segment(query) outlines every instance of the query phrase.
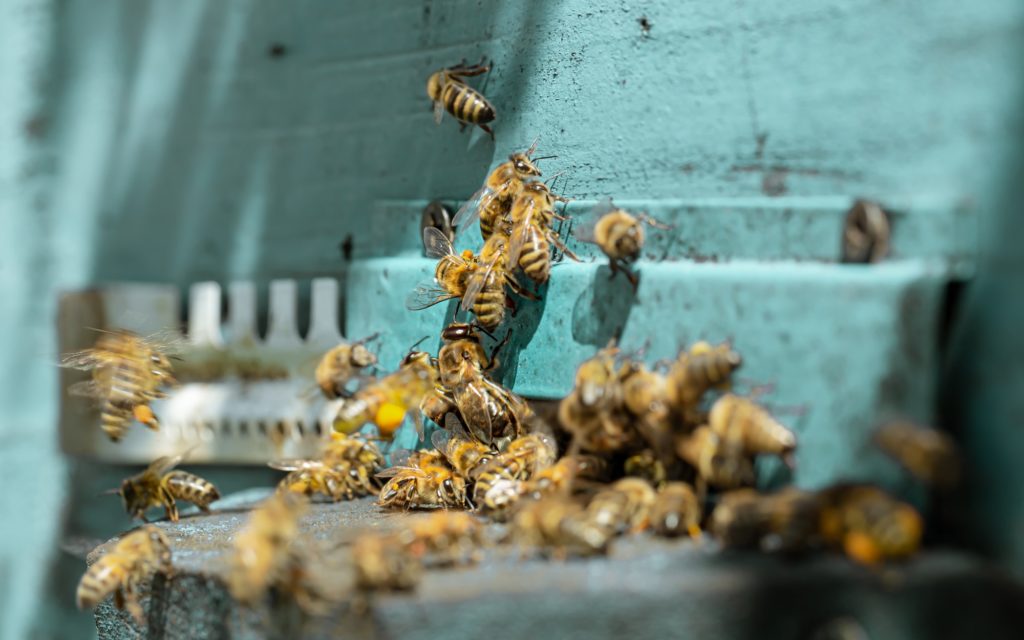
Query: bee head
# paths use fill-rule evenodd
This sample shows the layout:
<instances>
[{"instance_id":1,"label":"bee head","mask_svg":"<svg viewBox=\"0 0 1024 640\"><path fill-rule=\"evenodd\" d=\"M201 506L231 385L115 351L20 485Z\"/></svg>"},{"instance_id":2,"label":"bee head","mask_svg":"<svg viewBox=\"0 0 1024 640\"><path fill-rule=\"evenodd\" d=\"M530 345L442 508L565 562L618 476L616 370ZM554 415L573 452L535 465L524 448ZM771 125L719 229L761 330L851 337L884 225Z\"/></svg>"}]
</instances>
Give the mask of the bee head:
<instances>
[{"instance_id":1,"label":"bee head","mask_svg":"<svg viewBox=\"0 0 1024 640\"><path fill-rule=\"evenodd\" d=\"M524 178L534 176L540 176L543 174L530 157L528 153L514 153L509 156L509 160L512 164L514 170L519 178Z\"/></svg>"},{"instance_id":2,"label":"bee head","mask_svg":"<svg viewBox=\"0 0 1024 640\"><path fill-rule=\"evenodd\" d=\"M377 363L377 359L376 355L360 343L352 347L350 358L353 365L360 368L368 367Z\"/></svg>"},{"instance_id":3,"label":"bee head","mask_svg":"<svg viewBox=\"0 0 1024 640\"><path fill-rule=\"evenodd\" d=\"M427 93L430 99L434 101L440 100L443 87L443 71L438 71L430 76L427 83Z\"/></svg>"}]
</instances>

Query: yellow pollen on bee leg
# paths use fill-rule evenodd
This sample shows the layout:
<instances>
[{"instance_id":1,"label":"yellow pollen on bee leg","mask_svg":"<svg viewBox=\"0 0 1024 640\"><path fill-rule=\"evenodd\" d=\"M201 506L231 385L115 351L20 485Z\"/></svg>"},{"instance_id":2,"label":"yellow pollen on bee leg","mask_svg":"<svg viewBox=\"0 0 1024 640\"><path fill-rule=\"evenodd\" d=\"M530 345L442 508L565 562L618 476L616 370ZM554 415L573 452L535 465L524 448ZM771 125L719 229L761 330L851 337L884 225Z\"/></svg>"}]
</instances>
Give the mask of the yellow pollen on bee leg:
<instances>
[{"instance_id":1,"label":"yellow pollen on bee leg","mask_svg":"<svg viewBox=\"0 0 1024 640\"><path fill-rule=\"evenodd\" d=\"M386 402L377 411L374 421L383 436L391 436L403 422L405 418L406 412L405 408L397 404Z\"/></svg>"},{"instance_id":2,"label":"yellow pollen on bee leg","mask_svg":"<svg viewBox=\"0 0 1024 640\"><path fill-rule=\"evenodd\" d=\"M151 408L147 405L136 405L133 409L134 417L141 423L156 431L159 427L156 417Z\"/></svg>"}]
</instances>

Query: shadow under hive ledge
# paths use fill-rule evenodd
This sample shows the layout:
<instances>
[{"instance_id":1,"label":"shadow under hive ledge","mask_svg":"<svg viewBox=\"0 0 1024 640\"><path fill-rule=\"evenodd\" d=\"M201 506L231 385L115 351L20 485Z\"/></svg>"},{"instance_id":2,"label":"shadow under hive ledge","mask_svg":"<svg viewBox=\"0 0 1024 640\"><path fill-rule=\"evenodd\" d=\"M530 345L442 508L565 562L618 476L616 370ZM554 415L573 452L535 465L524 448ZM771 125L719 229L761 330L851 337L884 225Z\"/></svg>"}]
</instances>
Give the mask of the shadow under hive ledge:
<instances>
[{"instance_id":1,"label":"shadow under hive ledge","mask_svg":"<svg viewBox=\"0 0 1024 640\"><path fill-rule=\"evenodd\" d=\"M324 618L305 618L292 603L268 598L257 608L245 610L232 601L222 583L230 542L246 520L249 508L268 493L260 488L221 500L213 514L186 516L179 523L159 522L171 541L177 573L171 580L157 578L144 602L148 627L138 628L128 614L115 610L109 599L96 610L99 638L194 638L337 637L423 639L560 637L613 638L713 637L723 639L758 637L803 638L1011 638L1024 624L1024 588L979 560L958 553L930 552L900 566L872 572L831 554L792 559L742 552L722 552L715 542L669 541L641 535L618 539L608 557L554 561L521 557L516 548L500 545L488 548L480 564L467 569L429 569L415 593L383 594L373 597L370 611L361 616L342 604ZM320 586L347 601L351 593L350 543L359 532L395 530L416 515L381 511L370 498L350 502L312 505L301 526L327 552L314 577ZM88 555L92 562L112 543L108 542ZM860 628L867 636L832 634Z\"/></svg>"}]
</instances>

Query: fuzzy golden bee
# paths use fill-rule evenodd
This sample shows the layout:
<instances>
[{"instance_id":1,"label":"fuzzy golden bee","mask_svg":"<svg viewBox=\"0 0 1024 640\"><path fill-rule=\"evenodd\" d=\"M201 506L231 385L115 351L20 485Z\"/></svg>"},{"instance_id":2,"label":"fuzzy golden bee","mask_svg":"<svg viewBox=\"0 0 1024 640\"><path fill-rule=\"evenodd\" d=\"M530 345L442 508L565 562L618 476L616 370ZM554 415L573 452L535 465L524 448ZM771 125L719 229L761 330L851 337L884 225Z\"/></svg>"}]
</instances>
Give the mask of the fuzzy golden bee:
<instances>
[{"instance_id":1,"label":"fuzzy golden bee","mask_svg":"<svg viewBox=\"0 0 1024 640\"><path fill-rule=\"evenodd\" d=\"M704 420L699 411L699 405L705 393L710 390L728 388L733 372L742 365L742 357L726 342L714 346L704 341L699 341L683 352L679 356L672 364L667 375L667 398L670 404L683 419L693 425L698 424Z\"/></svg>"},{"instance_id":2,"label":"fuzzy golden bee","mask_svg":"<svg viewBox=\"0 0 1024 640\"><path fill-rule=\"evenodd\" d=\"M92 379L69 387L69 393L94 399L100 403L102 429L112 441L118 441L123 437L131 423L136 420L153 430L159 430L159 422L150 405L153 400L165 397L165 387L175 384L170 356L166 353L172 343L155 336L146 338L125 330L102 332L93 348L65 355L62 359L62 367L91 371Z\"/></svg>"},{"instance_id":3,"label":"fuzzy golden bee","mask_svg":"<svg viewBox=\"0 0 1024 640\"><path fill-rule=\"evenodd\" d=\"M622 390L616 365L618 351L613 342L594 356L580 364L575 375L574 388L559 404L558 417L563 428L573 436L573 449L602 453L616 452L633 444L636 439L636 431L630 425L623 405Z\"/></svg>"},{"instance_id":4,"label":"fuzzy golden bee","mask_svg":"<svg viewBox=\"0 0 1024 640\"><path fill-rule=\"evenodd\" d=\"M360 495L368 495L376 489L367 480L364 485L362 478L354 477L336 467L330 466L320 460L283 460L267 463L271 468L289 472L278 484L278 491L295 493L310 497L318 494L323 495L333 501L351 500Z\"/></svg>"},{"instance_id":5,"label":"fuzzy golden bee","mask_svg":"<svg viewBox=\"0 0 1024 640\"><path fill-rule=\"evenodd\" d=\"M670 227L643 213L632 214L615 206L609 198L597 205L591 215L591 219L573 230L576 239L594 244L608 257L612 278L621 270L635 289L638 285L638 277L631 267L639 258L645 242L644 224L667 231Z\"/></svg>"},{"instance_id":6,"label":"fuzzy golden bee","mask_svg":"<svg viewBox=\"0 0 1024 640\"><path fill-rule=\"evenodd\" d=\"M407 530L402 535L418 556L428 556L433 564L445 566L474 563L479 561L484 540L483 527L478 519L466 512L449 512L445 511L414 519Z\"/></svg>"},{"instance_id":7,"label":"fuzzy golden bee","mask_svg":"<svg viewBox=\"0 0 1024 640\"><path fill-rule=\"evenodd\" d=\"M228 559L229 565L226 581L232 597L244 605L250 606L256 603L271 589L290 594L303 609L310 612L320 612L326 602L313 586L308 569L312 564L310 547L301 546L299 520L308 508L308 500L291 492L277 492L264 500L252 511L245 525L235 536L232 551Z\"/></svg>"},{"instance_id":8,"label":"fuzzy golden bee","mask_svg":"<svg viewBox=\"0 0 1024 640\"><path fill-rule=\"evenodd\" d=\"M316 367L314 376L317 384L326 398L331 399L351 396L348 386L351 381L360 378L365 370L377 364L377 356L365 346L367 342L376 338L377 333L353 343L342 343L332 348L323 355Z\"/></svg>"},{"instance_id":9,"label":"fuzzy golden bee","mask_svg":"<svg viewBox=\"0 0 1024 640\"><path fill-rule=\"evenodd\" d=\"M170 575L173 569L170 544L165 534L157 526L147 525L126 535L114 545L112 549L91 565L82 577L76 590L76 602L79 609L93 608L113 593L116 608L127 610L140 625L144 623L143 611L138 599L139 591L143 583L158 573Z\"/></svg>"},{"instance_id":10,"label":"fuzzy golden bee","mask_svg":"<svg viewBox=\"0 0 1024 640\"><path fill-rule=\"evenodd\" d=\"M539 182L532 182L525 185L513 202L510 212L512 231L509 244L508 265L510 269L517 265L524 274L537 284L542 284L548 281L552 264L551 246L555 246L567 256L576 261L580 261L579 257L566 246L552 226L554 219L565 220L553 210L556 201L568 202L568 199L552 193L546 184Z\"/></svg>"},{"instance_id":11,"label":"fuzzy golden bee","mask_svg":"<svg viewBox=\"0 0 1024 640\"><path fill-rule=\"evenodd\" d=\"M653 531L662 537L676 537L686 534L695 539L700 538L700 524L702 516L702 508L699 499L691 486L684 482L668 482L659 489L653 503L650 508L650 521Z\"/></svg>"},{"instance_id":12,"label":"fuzzy golden bee","mask_svg":"<svg viewBox=\"0 0 1024 640\"><path fill-rule=\"evenodd\" d=\"M163 507L170 521L177 521L179 517L176 501L180 500L194 504L203 512L208 512L210 504L220 498L219 492L212 483L196 475L187 472L171 470L180 463L184 455L169 457L162 457L155 460L141 473L126 478L117 492L121 496L126 511L134 518L146 521L146 511L153 507Z\"/></svg>"},{"instance_id":13,"label":"fuzzy golden bee","mask_svg":"<svg viewBox=\"0 0 1024 640\"><path fill-rule=\"evenodd\" d=\"M576 454L564 456L548 467L537 472L526 485L524 493L536 498L551 494L570 495L574 489L578 480L589 482L602 480L608 466L604 459L596 456Z\"/></svg>"},{"instance_id":14,"label":"fuzzy golden bee","mask_svg":"<svg viewBox=\"0 0 1024 640\"><path fill-rule=\"evenodd\" d=\"M474 478L480 469L485 466L498 454L489 447L475 440L468 434L457 420L451 420L447 429L435 431L432 435L431 441L437 451L443 454L453 469L459 474L466 478Z\"/></svg>"},{"instance_id":15,"label":"fuzzy golden bee","mask_svg":"<svg viewBox=\"0 0 1024 640\"><path fill-rule=\"evenodd\" d=\"M640 478L627 477L621 479L594 495L587 507L587 517L590 522L614 535L628 531L634 533L646 529L649 524L650 513L656 499L656 493L649 483Z\"/></svg>"},{"instance_id":16,"label":"fuzzy golden bee","mask_svg":"<svg viewBox=\"0 0 1024 640\"><path fill-rule=\"evenodd\" d=\"M774 493L760 495L750 488L727 493L721 500L711 516L711 530L727 547L749 547L760 546L765 549L790 553L814 548L819 545L822 501L818 493L788 487Z\"/></svg>"},{"instance_id":17,"label":"fuzzy golden bee","mask_svg":"<svg viewBox=\"0 0 1024 640\"><path fill-rule=\"evenodd\" d=\"M555 557L563 558L569 555L590 555L606 553L611 539L610 533L590 520L583 508L576 502L564 496L549 496L538 500L525 502L515 513L511 528L511 537L523 548L542 548Z\"/></svg>"},{"instance_id":18,"label":"fuzzy golden bee","mask_svg":"<svg viewBox=\"0 0 1024 640\"><path fill-rule=\"evenodd\" d=\"M644 449L639 452L631 455L624 462L624 475L644 479L657 489L666 483L668 472L664 463L651 449Z\"/></svg>"},{"instance_id":19,"label":"fuzzy golden bee","mask_svg":"<svg viewBox=\"0 0 1024 640\"><path fill-rule=\"evenodd\" d=\"M435 122L439 124L445 111L457 119L464 127L469 124L478 126L494 139L493 132L488 125L495 117L495 110L489 101L477 90L466 84L465 78L481 75L489 71L490 67L486 65L484 60L475 65L468 65L464 59L460 64L437 71L430 76L427 83L427 94L432 101Z\"/></svg>"},{"instance_id":20,"label":"fuzzy golden bee","mask_svg":"<svg viewBox=\"0 0 1024 640\"><path fill-rule=\"evenodd\" d=\"M538 143L534 142L526 152L515 152L509 155L508 160L498 165L487 177L484 184L457 212L452 221L460 235L470 228L475 220L479 218L482 237L486 240L490 238L497 222L509 214L513 201L523 189L525 182L531 178L541 176L541 171L535 163L544 158L531 158Z\"/></svg>"},{"instance_id":21,"label":"fuzzy golden bee","mask_svg":"<svg viewBox=\"0 0 1024 640\"><path fill-rule=\"evenodd\" d=\"M741 451L746 455L772 454L781 457L788 465L793 466L792 455L798 445L795 434L772 417L768 411L750 399L732 394L725 394L713 404L708 417L708 425L712 432L719 437L724 447Z\"/></svg>"},{"instance_id":22,"label":"fuzzy golden bee","mask_svg":"<svg viewBox=\"0 0 1024 640\"><path fill-rule=\"evenodd\" d=\"M867 485L846 484L828 488L821 493L822 506L820 524L821 533L826 541L842 549L849 558L864 565L875 565L885 561L902 559L914 554L919 548L924 528L923 519L913 507L890 496L878 487Z\"/></svg>"},{"instance_id":23,"label":"fuzzy golden bee","mask_svg":"<svg viewBox=\"0 0 1024 640\"><path fill-rule=\"evenodd\" d=\"M379 473L377 476L389 479L379 492L378 504L384 507L411 509L416 508L428 509L437 508L472 508L468 493L467 480L452 469L442 455L435 451L425 454L416 454L407 460L395 459L395 465Z\"/></svg>"},{"instance_id":24,"label":"fuzzy golden bee","mask_svg":"<svg viewBox=\"0 0 1024 640\"><path fill-rule=\"evenodd\" d=\"M690 464L696 469L698 477L697 486L699 495L703 496L707 485L723 489L731 489L754 485L755 479L753 457L737 447L727 447L720 437L705 425L696 429L691 434L678 437L676 450L679 458Z\"/></svg>"},{"instance_id":25,"label":"fuzzy golden bee","mask_svg":"<svg viewBox=\"0 0 1024 640\"><path fill-rule=\"evenodd\" d=\"M557 456L557 448L552 438L546 434L534 433L517 438L510 443L505 451L480 469L476 476L476 483L474 489L474 499L482 510L496 514L500 517L502 513L514 504L525 493L527 481L553 464Z\"/></svg>"},{"instance_id":26,"label":"fuzzy golden bee","mask_svg":"<svg viewBox=\"0 0 1024 640\"><path fill-rule=\"evenodd\" d=\"M380 591L400 591L414 589L422 579L423 565L421 557L417 555L411 545L399 535L381 535L377 533L366 533L359 536L353 541L351 553L353 562L356 588L361 592Z\"/></svg>"},{"instance_id":27,"label":"fuzzy golden bee","mask_svg":"<svg viewBox=\"0 0 1024 640\"><path fill-rule=\"evenodd\" d=\"M340 408L333 425L334 431L344 434L351 434L368 423L374 422L383 437L390 438L405 419L410 414L422 438L423 431L422 418L419 408L424 397L433 390L438 382L438 370L429 354L412 350L404 359L396 371L362 388Z\"/></svg>"},{"instance_id":28,"label":"fuzzy golden bee","mask_svg":"<svg viewBox=\"0 0 1024 640\"><path fill-rule=\"evenodd\" d=\"M956 485L961 475L961 460L957 446L950 437L936 430L923 427L904 421L894 421L884 425L875 432L873 439L876 446L896 461L915 477L925 484L942 488L947 488Z\"/></svg>"}]
</instances>

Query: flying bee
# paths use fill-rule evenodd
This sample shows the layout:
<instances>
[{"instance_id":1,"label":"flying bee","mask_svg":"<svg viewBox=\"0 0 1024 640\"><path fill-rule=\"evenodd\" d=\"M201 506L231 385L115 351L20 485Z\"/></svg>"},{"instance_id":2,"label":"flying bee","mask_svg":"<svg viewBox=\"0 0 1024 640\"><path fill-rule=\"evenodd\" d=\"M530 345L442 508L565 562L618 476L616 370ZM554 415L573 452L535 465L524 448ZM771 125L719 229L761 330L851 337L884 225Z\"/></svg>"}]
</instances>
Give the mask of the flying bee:
<instances>
[{"instance_id":1,"label":"flying bee","mask_svg":"<svg viewBox=\"0 0 1024 640\"><path fill-rule=\"evenodd\" d=\"M183 455L169 457L161 457L155 460L141 473L126 478L117 492L122 498L126 511L134 518L146 521L146 511L152 507L164 507L167 517L173 522L179 519L176 500L194 503L202 512L209 512L209 505L220 498L219 492L212 483L196 475L187 472L171 470L183 459Z\"/></svg>"},{"instance_id":2,"label":"flying bee","mask_svg":"<svg viewBox=\"0 0 1024 640\"><path fill-rule=\"evenodd\" d=\"M510 155L507 161L500 164L488 175L482 188L473 195L459 210L451 222L457 229L457 235L461 235L479 217L482 237L486 240L491 236L496 222L509 214L512 202L522 189L526 180L543 175L535 163L543 158L531 158L537 147L536 140L526 152L515 152Z\"/></svg>"},{"instance_id":3,"label":"flying bee","mask_svg":"<svg viewBox=\"0 0 1024 640\"><path fill-rule=\"evenodd\" d=\"M422 578L423 568L422 560L406 542L398 535L382 535L375 533L366 533L357 537L353 542L351 550L355 573L355 585L359 591L400 591L414 589Z\"/></svg>"},{"instance_id":4,"label":"flying bee","mask_svg":"<svg viewBox=\"0 0 1024 640\"><path fill-rule=\"evenodd\" d=\"M710 427L705 425L698 428L688 435L678 437L676 451L679 457L696 469L698 477L697 483L698 495L703 496L707 485L725 489L732 489L752 485L756 481L752 456L746 454L735 447L727 447L720 437L712 431Z\"/></svg>"},{"instance_id":5,"label":"flying bee","mask_svg":"<svg viewBox=\"0 0 1024 640\"><path fill-rule=\"evenodd\" d=\"M232 597L246 606L254 605L270 588L291 594L305 611L315 612L323 605L322 597L316 593L309 578L309 551L301 546L299 520L308 508L308 500L291 492L277 492L264 500L251 512L244 527L235 535L226 582Z\"/></svg>"},{"instance_id":6,"label":"flying bee","mask_svg":"<svg viewBox=\"0 0 1024 640\"><path fill-rule=\"evenodd\" d=\"M371 421L375 424L383 437L390 438L403 422L407 414L411 415L421 439L423 434L422 416L419 407L424 397L434 389L438 381L438 371L430 355L419 351L410 351L399 366L398 370L362 388L340 408L333 425L334 431L349 435Z\"/></svg>"},{"instance_id":7,"label":"flying bee","mask_svg":"<svg viewBox=\"0 0 1024 640\"><path fill-rule=\"evenodd\" d=\"M668 482L659 489L654 502L650 510L650 520L652 527L657 534L666 537L677 537L686 533L696 540L700 537L700 523L702 516L701 504L694 490L687 482Z\"/></svg>"},{"instance_id":8,"label":"flying bee","mask_svg":"<svg viewBox=\"0 0 1024 640\"><path fill-rule=\"evenodd\" d=\"M377 364L377 356L364 346L367 342L377 337L377 333L353 343L342 343L326 352L318 363L315 372L315 380L325 397L332 399L351 396L347 386L351 380L360 377L362 371Z\"/></svg>"},{"instance_id":9,"label":"flying bee","mask_svg":"<svg viewBox=\"0 0 1024 640\"><path fill-rule=\"evenodd\" d=\"M656 499L656 492L647 481L640 478L627 477L621 479L594 495L587 507L587 514L589 521L614 535L628 531L632 533L644 530L649 524L650 513Z\"/></svg>"},{"instance_id":10,"label":"flying bee","mask_svg":"<svg viewBox=\"0 0 1024 640\"><path fill-rule=\"evenodd\" d=\"M549 494L558 494L569 495L572 491L577 480L590 481L600 480L605 472L607 465L603 459L595 456L581 455L568 455L561 458L552 465L535 473L526 487L526 493L536 498Z\"/></svg>"},{"instance_id":11,"label":"flying bee","mask_svg":"<svg viewBox=\"0 0 1024 640\"><path fill-rule=\"evenodd\" d=\"M718 436L725 448L737 448L747 455L772 454L780 456L789 467L793 465L792 455L796 448L797 443L795 434L773 418L769 412L748 398L731 394L726 394L719 398L712 406L708 419L708 425L713 433Z\"/></svg>"},{"instance_id":12,"label":"flying bee","mask_svg":"<svg viewBox=\"0 0 1024 640\"><path fill-rule=\"evenodd\" d=\"M549 279L552 261L551 244L579 263L579 257L566 246L552 226L553 219L566 220L554 211L555 201L568 202L569 199L552 193L546 184L539 182L532 182L525 185L512 204L510 212L512 227L507 263L510 270L516 266L522 269L523 273L537 284L543 284Z\"/></svg>"},{"instance_id":13,"label":"flying bee","mask_svg":"<svg viewBox=\"0 0 1024 640\"><path fill-rule=\"evenodd\" d=\"M170 357L165 351L171 344L156 337L144 338L127 330L102 332L93 348L65 355L62 359L62 367L91 371L93 379L70 386L70 394L92 398L100 402L102 428L111 440L119 442L134 419L153 430L159 430L159 421L149 405L153 400L165 397L164 387L175 384Z\"/></svg>"},{"instance_id":14,"label":"flying bee","mask_svg":"<svg viewBox=\"0 0 1024 640\"><path fill-rule=\"evenodd\" d=\"M446 565L474 563L479 561L481 555L480 548L484 542L483 527L478 519L465 512L438 512L425 517L414 519L407 531L402 534L418 556L429 554L436 564Z\"/></svg>"},{"instance_id":15,"label":"flying bee","mask_svg":"<svg viewBox=\"0 0 1024 640\"><path fill-rule=\"evenodd\" d=\"M922 517L913 507L890 496L878 487L868 485L840 484L821 491L822 506L820 524L821 534L826 541L838 546L854 561L867 565L874 565L886 560L905 558L915 553L919 548L924 526Z\"/></svg>"},{"instance_id":16,"label":"flying bee","mask_svg":"<svg viewBox=\"0 0 1024 640\"><path fill-rule=\"evenodd\" d=\"M442 382L449 392L452 400L464 424L474 439L491 448L500 449L511 440L526 432L528 427L536 421L535 415L523 398L486 377L485 371L491 367L494 358L485 358L478 336L466 325L456 324L448 327L442 335L445 341L438 355L438 365Z\"/></svg>"},{"instance_id":17,"label":"flying bee","mask_svg":"<svg viewBox=\"0 0 1024 640\"><path fill-rule=\"evenodd\" d=\"M953 486L958 482L961 470L960 456L956 444L946 435L936 430L922 427L903 421L895 421L884 425L875 432L873 439L876 446L906 469L915 477L926 484L946 488Z\"/></svg>"},{"instance_id":18,"label":"flying bee","mask_svg":"<svg viewBox=\"0 0 1024 640\"><path fill-rule=\"evenodd\" d=\"M703 417L699 412L699 405L704 394L711 389L721 389L728 388L732 373L743 363L740 354L734 351L728 342L713 346L704 341L699 341L680 354L668 371L667 378L668 401L682 416L689 424L699 424Z\"/></svg>"},{"instance_id":19,"label":"flying bee","mask_svg":"<svg viewBox=\"0 0 1024 640\"><path fill-rule=\"evenodd\" d=\"M644 224L658 229L667 230L672 228L643 213L631 214L615 206L609 198L596 205L591 215L591 219L574 229L574 236L579 240L595 244L609 259L609 265L612 278L621 270L635 289L638 285L638 278L631 267L639 258L644 245L645 237Z\"/></svg>"},{"instance_id":20,"label":"flying bee","mask_svg":"<svg viewBox=\"0 0 1024 640\"><path fill-rule=\"evenodd\" d=\"M417 455L406 461L396 460L395 465L379 473L377 477L390 478L380 491L378 504L384 507L409 508L473 508L469 499L466 479L454 471L447 463L444 457L435 451L427 455Z\"/></svg>"},{"instance_id":21,"label":"flying bee","mask_svg":"<svg viewBox=\"0 0 1024 640\"><path fill-rule=\"evenodd\" d=\"M547 549L554 557L563 558L570 554L581 555L603 554L607 552L611 536L606 530L591 521L582 507L576 502L566 497L556 495L525 503L515 513L511 528L511 536L523 548L536 548Z\"/></svg>"},{"instance_id":22,"label":"flying bee","mask_svg":"<svg viewBox=\"0 0 1024 640\"><path fill-rule=\"evenodd\" d=\"M494 133L487 124L495 119L495 110L488 100L478 91L465 83L464 79L486 73L490 70L483 58L479 64L467 65L464 59L460 64L437 71L428 78L427 93L432 102L435 122L439 125L445 110L460 122L463 128L468 124L476 125L489 134L493 141Z\"/></svg>"},{"instance_id":23,"label":"flying bee","mask_svg":"<svg viewBox=\"0 0 1024 640\"><path fill-rule=\"evenodd\" d=\"M458 420L448 420L447 429L436 431L432 434L431 441L435 448L444 455L451 467L459 474L466 478L474 478L477 472L493 459L497 454L491 449L472 438L463 428Z\"/></svg>"},{"instance_id":24,"label":"flying bee","mask_svg":"<svg viewBox=\"0 0 1024 640\"><path fill-rule=\"evenodd\" d=\"M169 540L157 526L147 525L126 535L114 545L112 549L92 564L86 571L79 582L76 593L76 602L79 609L94 608L107 597L114 594L114 607L128 611L139 625L144 624L143 610L138 600L138 593L143 583L157 573L171 574L173 570Z\"/></svg>"}]
</instances>

